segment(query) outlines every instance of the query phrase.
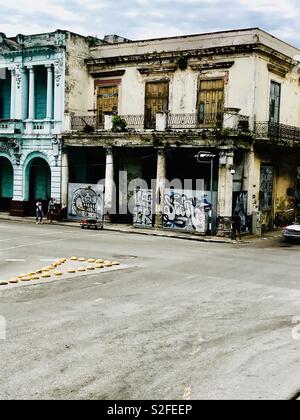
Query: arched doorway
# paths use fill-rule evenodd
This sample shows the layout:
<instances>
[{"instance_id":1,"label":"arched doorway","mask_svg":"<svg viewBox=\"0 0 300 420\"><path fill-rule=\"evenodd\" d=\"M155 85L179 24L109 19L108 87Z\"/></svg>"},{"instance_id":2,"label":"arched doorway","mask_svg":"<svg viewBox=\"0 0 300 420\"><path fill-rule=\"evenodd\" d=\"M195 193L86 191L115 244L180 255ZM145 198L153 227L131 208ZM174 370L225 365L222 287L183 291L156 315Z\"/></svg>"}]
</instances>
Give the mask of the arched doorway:
<instances>
[{"instance_id":1,"label":"arched doorway","mask_svg":"<svg viewBox=\"0 0 300 420\"><path fill-rule=\"evenodd\" d=\"M26 169L27 185L27 195L29 202L29 206L28 210L30 214L35 214L35 204L37 200L41 200L44 204L44 209L46 210L47 203L51 197L51 171L49 166L45 159L38 157L31 159Z\"/></svg>"},{"instance_id":2,"label":"arched doorway","mask_svg":"<svg viewBox=\"0 0 300 420\"><path fill-rule=\"evenodd\" d=\"M14 173L12 164L8 158L0 156L0 211L10 211L11 203L13 196Z\"/></svg>"}]
</instances>

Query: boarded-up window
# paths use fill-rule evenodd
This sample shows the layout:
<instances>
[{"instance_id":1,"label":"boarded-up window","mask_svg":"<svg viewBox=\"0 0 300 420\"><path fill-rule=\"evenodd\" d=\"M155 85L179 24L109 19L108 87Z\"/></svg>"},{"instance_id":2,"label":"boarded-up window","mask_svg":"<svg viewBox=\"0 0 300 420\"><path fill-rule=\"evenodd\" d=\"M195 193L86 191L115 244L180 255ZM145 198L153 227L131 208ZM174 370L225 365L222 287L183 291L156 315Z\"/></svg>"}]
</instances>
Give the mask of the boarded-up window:
<instances>
[{"instance_id":1,"label":"boarded-up window","mask_svg":"<svg viewBox=\"0 0 300 420\"><path fill-rule=\"evenodd\" d=\"M150 129L155 128L156 124L156 114L160 112L164 112L168 111L169 101L169 81L162 81L160 82L150 82L146 83L145 102L145 128Z\"/></svg>"},{"instance_id":2,"label":"boarded-up window","mask_svg":"<svg viewBox=\"0 0 300 420\"><path fill-rule=\"evenodd\" d=\"M200 81L198 99L198 122L200 125L209 126L221 125L222 124L224 105L224 79L209 79Z\"/></svg>"},{"instance_id":3,"label":"boarded-up window","mask_svg":"<svg viewBox=\"0 0 300 420\"><path fill-rule=\"evenodd\" d=\"M97 104L98 118L98 122L99 126L104 126L104 115L118 114L118 84L113 86L102 86L98 88Z\"/></svg>"}]
</instances>

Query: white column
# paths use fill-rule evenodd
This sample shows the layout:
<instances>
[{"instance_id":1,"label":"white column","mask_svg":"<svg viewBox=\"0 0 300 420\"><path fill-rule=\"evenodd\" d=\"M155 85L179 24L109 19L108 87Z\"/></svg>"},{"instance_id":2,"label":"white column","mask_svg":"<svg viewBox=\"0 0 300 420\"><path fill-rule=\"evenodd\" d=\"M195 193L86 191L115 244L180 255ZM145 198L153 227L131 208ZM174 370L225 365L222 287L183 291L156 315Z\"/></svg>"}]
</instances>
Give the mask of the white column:
<instances>
[{"instance_id":1,"label":"white column","mask_svg":"<svg viewBox=\"0 0 300 420\"><path fill-rule=\"evenodd\" d=\"M223 160L225 154L226 160L226 165L220 164L219 169L219 176L218 199L218 214L222 217L231 218L232 214L233 194L233 176L232 174L234 153L231 151L224 151Z\"/></svg>"},{"instance_id":2,"label":"white column","mask_svg":"<svg viewBox=\"0 0 300 420\"><path fill-rule=\"evenodd\" d=\"M53 105L53 70L52 65L46 65L47 71L47 106L46 117L49 121L50 120L52 119Z\"/></svg>"},{"instance_id":3,"label":"white column","mask_svg":"<svg viewBox=\"0 0 300 420\"><path fill-rule=\"evenodd\" d=\"M15 69L11 69L11 102L10 115L10 119L15 119L15 109L16 101L15 103L16 91L16 78Z\"/></svg>"},{"instance_id":4,"label":"white column","mask_svg":"<svg viewBox=\"0 0 300 420\"><path fill-rule=\"evenodd\" d=\"M217 236L226 236L230 235L231 231L232 205L233 207L233 174L232 174L234 159L234 151L226 149L221 152L219 168L218 196L218 212L219 220L218 231Z\"/></svg>"},{"instance_id":5,"label":"white column","mask_svg":"<svg viewBox=\"0 0 300 420\"><path fill-rule=\"evenodd\" d=\"M162 219L164 211L165 190L166 174L166 160L165 151L162 149L158 149L157 166L157 171L156 194L156 219L155 223L156 227L163 227L163 221Z\"/></svg>"},{"instance_id":6,"label":"white column","mask_svg":"<svg viewBox=\"0 0 300 420\"><path fill-rule=\"evenodd\" d=\"M22 68L21 75L21 80L19 90L20 110L20 119L23 120L27 119L28 115L28 76L27 72L25 68Z\"/></svg>"},{"instance_id":7,"label":"white column","mask_svg":"<svg viewBox=\"0 0 300 420\"><path fill-rule=\"evenodd\" d=\"M112 148L107 148L106 153L106 162L105 185L105 204L104 208L105 220L107 223L111 222L111 216L113 207L114 191L114 165L113 152Z\"/></svg>"},{"instance_id":8,"label":"white column","mask_svg":"<svg viewBox=\"0 0 300 420\"><path fill-rule=\"evenodd\" d=\"M68 207L68 194L69 174L69 163L68 158L67 151L63 151L62 156L62 161L61 182L61 200L62 210Z\"/></svg>"},{"instance_id":9,"label":"white column","mask_svg":"<svg viewBox=\"0 0 300 420\"><path fill-rule=\"evenodd\" d=\"M28 119L33 120L35 117L35 78L34 67L32 66L30 67L29 68L29 102Z\"/></svg>"}]
</instances>

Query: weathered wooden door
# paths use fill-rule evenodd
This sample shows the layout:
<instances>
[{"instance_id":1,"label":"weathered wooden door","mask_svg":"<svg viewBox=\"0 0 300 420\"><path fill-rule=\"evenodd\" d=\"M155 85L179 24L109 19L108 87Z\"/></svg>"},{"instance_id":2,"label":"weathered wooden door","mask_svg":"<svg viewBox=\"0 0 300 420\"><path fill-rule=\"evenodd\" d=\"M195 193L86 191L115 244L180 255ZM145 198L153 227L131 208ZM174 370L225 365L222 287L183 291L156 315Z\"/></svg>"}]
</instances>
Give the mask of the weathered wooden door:
<instances>
[{"instance_id":1,"label":"weathered wooden door","mask_svg":"<svg viewBox=\"0 0 300 420\"><path fill-rule=\"evenodd\" d=\"M207 126L219 126L222 122L224 106L224 79L211 79L209 80L201 80L200 82L198 98L198 121L200 125Z\"/></svg>"},{"instance_id":2,"label":"weathered wooden door","mask_svg":"<svg viewBox=\"0 0 300 420\"><path fill-rule=\"evenodd\" d=\"M169 102L169 81L163 81L159 82L150 82L146 83L145 102L145 129L151 129L155 128L156 124L156 114L160 112L165 112L168 110Z\"/></svg>"},{"instance_id":3,"label":"weathered wooden door","mask_svg":"<svg viewBox=\"0 0 300 420\"><path fill-rule=\"evenodd\" d=\"M107 115L112 114L117 114L118 110L118 84L113 86L102 86L98 88L97 105L98 121L98 125L104 127L104 115L107 114Z\"/></svg>"}]
</instances>

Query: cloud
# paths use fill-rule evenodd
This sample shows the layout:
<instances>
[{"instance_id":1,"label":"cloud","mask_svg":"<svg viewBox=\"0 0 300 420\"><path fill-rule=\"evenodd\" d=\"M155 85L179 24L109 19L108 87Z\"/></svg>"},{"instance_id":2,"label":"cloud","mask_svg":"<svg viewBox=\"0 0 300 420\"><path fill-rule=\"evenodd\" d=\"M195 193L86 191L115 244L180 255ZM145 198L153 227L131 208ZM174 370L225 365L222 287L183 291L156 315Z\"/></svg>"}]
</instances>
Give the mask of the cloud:
<instances>
[{"instance_id":1,"label":"cloud","mask_svg":"<svg viewBox=\"0 0 300 420\"><path fill-rule=\"evenodd\" d=\"M102 38L105 34L117 33L131 39L142 39L213 31L254 27L259 27L295 45L300 47L300 39L298 35L298 23L300 19L300 13L297 6L298 0L226 0L93 0L25 0L0 0L1 9L0 32L4 32L11 36L20 33L26 34L51 31L58 29L66 29L86 35L97 35Z\"/></svg>"}]
</instances>

